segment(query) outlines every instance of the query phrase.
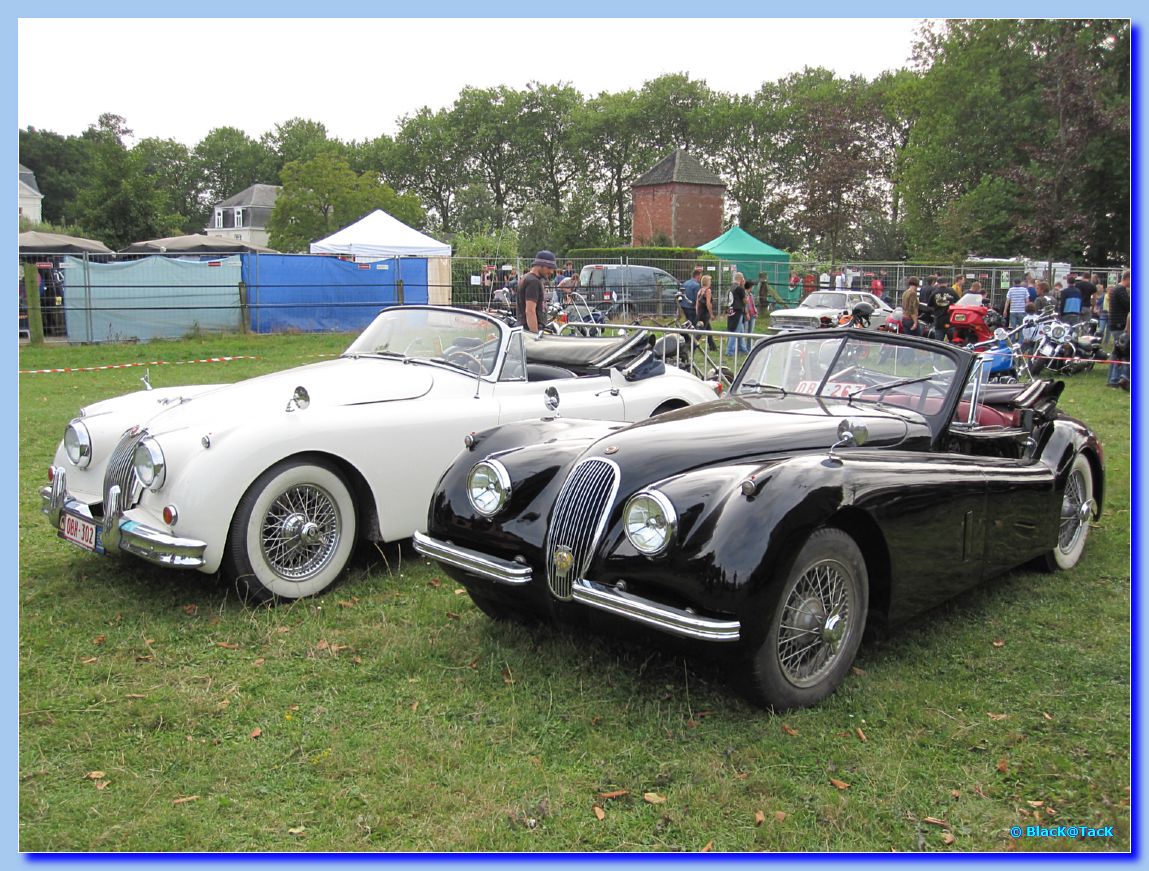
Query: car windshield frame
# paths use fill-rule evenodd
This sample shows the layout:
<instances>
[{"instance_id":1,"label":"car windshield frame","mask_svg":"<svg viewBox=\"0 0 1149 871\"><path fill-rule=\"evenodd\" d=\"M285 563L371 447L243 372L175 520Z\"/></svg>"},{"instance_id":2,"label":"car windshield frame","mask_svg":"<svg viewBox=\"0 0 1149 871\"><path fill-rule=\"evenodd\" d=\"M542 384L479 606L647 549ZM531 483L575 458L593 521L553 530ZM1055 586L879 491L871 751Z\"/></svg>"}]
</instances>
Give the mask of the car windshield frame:
<instances>
[{"instance_id":1,"label":"car windshield frame","mask_svg":"<svg viewBox=\"0 0 1149 871\"><path fill-rule=\"evenodd\" d=\"M926 420L937 435L951 418L969 381L972 356L968 352L936 342L856 329L825 331L808 331L773 337L756 345L731 386L730 395L753 396L801 396L868 409L914 412Z\"/></svg>"},{"instance_id":2,"label":"car windshield frame","mask_svg":"<svg viewBox=\"0 0 1149 871\"><path fill-rule=\"evenodd\" d=\"M499 320L483 313L439 306L395 306L383 309L340 356L347 358L372 357L435 366L496 382L505 360L510 335L521 327L512 328Z\"/></svg>"}]
</instances>

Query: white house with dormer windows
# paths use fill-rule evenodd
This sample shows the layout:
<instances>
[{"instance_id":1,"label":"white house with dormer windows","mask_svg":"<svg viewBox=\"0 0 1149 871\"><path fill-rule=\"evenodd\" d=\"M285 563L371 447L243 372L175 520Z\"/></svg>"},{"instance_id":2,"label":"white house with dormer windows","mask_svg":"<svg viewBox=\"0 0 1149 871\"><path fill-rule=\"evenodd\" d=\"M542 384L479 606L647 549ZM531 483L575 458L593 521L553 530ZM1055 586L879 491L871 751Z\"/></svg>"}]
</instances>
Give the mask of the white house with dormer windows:
<instances>
[{"instance_id":1,"label":"white house with dormer windows","mask_svg":"<svg viewBox=\"0 0 1149 871\"><path fill-rule=\"evenodd\" d=\"M25 219L34 224L42 224L42 205L43 195L39 190L34 173L23 165L19 163L19 219Z\"/></svg>"},{"instance_id":2,"label":"white house with dormer windows","mask_svg":"<svg viewBox=\"0 0 1149 871\"><path fill-rule=\"evenodd\" d=\"M244 190L221 202L214 205L205 234L212 237L230 239L267 248L269 235L266 229L281 186L262 184L254 184Z\"/></svg>"}]
</instances>

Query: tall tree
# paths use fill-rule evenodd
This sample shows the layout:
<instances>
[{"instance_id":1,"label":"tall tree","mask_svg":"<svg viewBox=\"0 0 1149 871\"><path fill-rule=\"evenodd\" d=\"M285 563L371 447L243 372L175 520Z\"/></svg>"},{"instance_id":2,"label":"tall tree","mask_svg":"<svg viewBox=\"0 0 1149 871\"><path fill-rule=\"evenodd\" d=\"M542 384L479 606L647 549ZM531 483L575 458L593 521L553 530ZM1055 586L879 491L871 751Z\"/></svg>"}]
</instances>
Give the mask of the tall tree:
<instances>
[{"instance_id":1,"label":"tall tree","mask_svg":"<svg viewBox=\"0 0 1149 871\"><path fill-rule=\"evenodd\" d=\"M487 185L496 207L503 216L514 213L526 198L525 193L516 187L516 179L524 161L522 148L518 140L523 109L523 94L505 86L487 89L466 86L462 89L450 112L452 131L466 156L471 172Z\"/></svg>"},{"instance_id":2,"label":"tall tree","mask_svg":"<svg viewBox=\"0 0 1149 871\"><path fill-rule=\"evenodd\" d=\"M569 85L563 84L552 86L531 82L522 96L522 114L517 143L522 152L523 177L526 189L551 207L556 215L561 213L570 194L571 186L579 176L583 165L583 156L575 149L574 128L577 110L584 103L581 94Z\"/></svg>"},{"instance_id":3,"label":"tall tree","mask_svg":"<svg viewBox=\"0 0 1149 871\"><path fill-rule=\"evenodd\" d=\"M214 128L193 150L194 159L198 162L203 178L203 189L209 205L222 201L257 183L275 184L275 178L265 174L273 163L269 150L237 128L231 127Z\"/></svg>"},{"instance_id":4,"label":"tall tree","mask_svg":"<svg viewBox=\"0 0 1149 871\"><path fill-rule=\"evenodd\" d=\"M448 233L457 230L454 212L455 201L460 190L470 183L472 177L467 167L462 145L455 133L450 114L444 110L433 112L425 106L415 114L402 119L392 147L383 150L381 157L385 160L384 175L400 189L416 193L433 216L432 223L439 232Z\"/></svg>"},{"instance_id":5,"label":"tall tree","mask_svg":"<svg viewBox=\"0 0 1149 871\"><path fill-rule=\"evenodd\" d=\"M286 164L281 173L283 186L268 224L269 244L275 249L286 252L306 252L310 243L349 225L375 209L381 209L411 226L420 227L424 220L424 213L415 196L398 194L391 188L380 183L374 174L356 174L343 157L322 153L311 160Z\"/></svg>"},{"instance_id":6,"label":"tall tree","mask_svg":"<svg viewBox=\"0 0 1149 871\"><path fill-rule=\"evenodd\" d=\"M144 173L151 177L156 187L164 192L172 213L179 215L182 220L182 231L186 233L199 233L206 225L209 207L202 188L202 176L186 145L171 139L165 140L149 138L139 141L132 151Z\"/></svg>"},{"instance_id":7,"label":"tall tree","mask_svg":"<svg viewBox=\"0 0 1149 871\"><path fill-rule=\"evenodd\" d=\"M271 165L264 168L264 178L278 178L280 169L289 162L305 162L325 152L329 152L346 155L347 148L337 140L329 139L326 127L321 123L296 117L274 127L273 131L264 134L261 138L261 144L272 160Z\"/></svg>"},{"instance_id":8,"label":"tall tree","mask_svg":"<svg viewBox=\"0 0 1149 871\"><path fill-rule=\"evenodd\" d=\"M19 162L35 173L38 188L43 195L42 215L45 222L64 226L77 220L74 204L79 193L86 185L86 168L91 155L91 142L78 136L66 136L30 127L19 131Z\"/></svg>"}]
</instances>

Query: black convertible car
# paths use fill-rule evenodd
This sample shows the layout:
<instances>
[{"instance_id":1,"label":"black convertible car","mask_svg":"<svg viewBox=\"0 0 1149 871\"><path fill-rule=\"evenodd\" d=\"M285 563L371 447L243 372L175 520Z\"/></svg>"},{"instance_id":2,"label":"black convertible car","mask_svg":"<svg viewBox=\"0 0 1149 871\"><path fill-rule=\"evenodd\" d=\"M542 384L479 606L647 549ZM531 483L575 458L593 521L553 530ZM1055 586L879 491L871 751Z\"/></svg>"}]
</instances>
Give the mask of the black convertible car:
<instances>
[{"instance_id":1,"label":"black convertible car","mask_svg":"<svg viewBox=\"0 0 1149 871\"><path fill-rule=\"evenodd\" d=\"M553 417L508 425L467 436L466 448L440 480L429 510L428 534L416 534L416 547L464 584L477 606L493 618L541 616L566 621L623 620L722 647L735 656L751 700L777 710L813 705L834 691L849 670L868 620L900 621L999 573L1035 560L1052 570L1076 565L1103 498L1103 454L1095 434L1056 406L1064 383L985 384L981 359L962 349L923 339L857 330L779 335L756 345L727 397L628 426Z\"/></svg>"}]
</instances>

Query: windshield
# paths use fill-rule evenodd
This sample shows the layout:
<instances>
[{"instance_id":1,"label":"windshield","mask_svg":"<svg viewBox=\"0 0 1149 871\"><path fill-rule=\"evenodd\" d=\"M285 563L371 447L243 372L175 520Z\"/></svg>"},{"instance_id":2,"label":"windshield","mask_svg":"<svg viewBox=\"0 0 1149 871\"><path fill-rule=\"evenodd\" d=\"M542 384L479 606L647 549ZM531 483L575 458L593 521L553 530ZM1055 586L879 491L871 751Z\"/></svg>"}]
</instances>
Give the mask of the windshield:
<instances>
[{"instance_id":1,"label":"windshield","mask_svg":"<svg viewBox=\"0 0 1149 871\"><path fill-rule=\"evenodd\" d=\"M918 347L909 347L869 339L858 331L844 331L831 337L816 337L765 343L749 358L733 388L736 393L753 395L774 392L808 395L841 400L856 404L893 405L911 409L927 417L941 413L953 388L956 371L954 359L944 353Z\"/></svg>"},{"instance_id":2,"label":"windshield","mask_svg":"<svg viewBox=\"0 0 1149 871\"><path fill-rule=\"evenodd\" d=\"M497 363L501 340L499 326L488 317L450 309L403 308L396 307L383 311L350 346L343 356L369 355L446 364L474 374L491 375Z\"/></svg>"},{"instance_id":3,"label":"windshield","mask_svg":"<svg viewBox=\"0 0 1149 871\"><path fill-rule=\"evenodd\" d=\"M825 308L846 309L846 293L822 292L815 292L806 297L800 304L800 307L815 308Z\"/></svg>"}]
</instances>

